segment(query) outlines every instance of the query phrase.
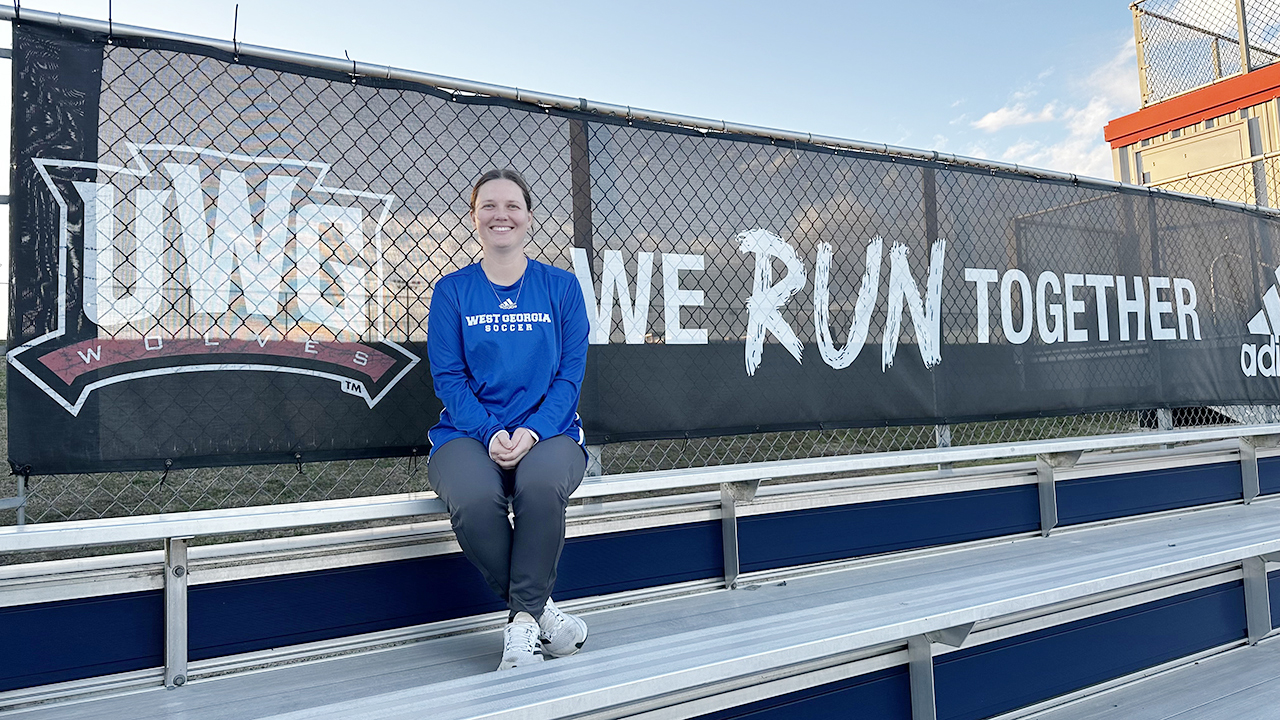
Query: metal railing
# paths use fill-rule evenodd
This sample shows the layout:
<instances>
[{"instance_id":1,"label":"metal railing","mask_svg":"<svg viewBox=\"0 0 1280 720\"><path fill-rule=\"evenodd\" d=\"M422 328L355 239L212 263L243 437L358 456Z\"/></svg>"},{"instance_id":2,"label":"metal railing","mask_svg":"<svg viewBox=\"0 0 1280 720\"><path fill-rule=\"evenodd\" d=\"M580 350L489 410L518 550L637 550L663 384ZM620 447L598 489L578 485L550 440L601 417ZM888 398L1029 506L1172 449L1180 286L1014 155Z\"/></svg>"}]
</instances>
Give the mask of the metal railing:
<instances>
[{"instance_id":1,"label":"metal railing","mask_svg":"<svg viewBox=\"0 0 1280 720\"><path fill-rule=\"evenodd\" d=\"M409 458L171 470L167 473L148 471L26 477L14 474L0 480L0 498L16 498L0 508L0 524L42 523L338 500L363 497L420 493L429 490L425 461ZM599 473L613 475L741 465L850 456L867 456L860 463L880 463L872 458L908 451L927 451L940 445L935 425L785 432L612 444L595 448L601 460ZM952 452L969 447L1111 435L1123 438L1135 432L1190 427L1225 430L1224 424L1274 421L1274 414L1252 406L1239 408L1190 408L1173 411L1119 411L1068 416L948 425Z\"/></svg>"},{"instance_id":2,"label":"metal railing","mask_svg":"<svg viewBox=\"0 0 1280 720\"><path fill-rule=\"evenodd\" d=\"M839 457L842 465L812 472L874 472L891 466L903 452L951 452L943 462L970 462L984 459L967 455L1011 443L1080 442L1071 438L1086 437L1095 449L1109 446L1096 438L1113 435L1118 447L1149 432L1198 427L1226 438L1247 425L1274 422L1280 418L1275 408L1259 406L1229 408L1193 408L1153 411L1122 411L1058 417L949 425L951 447L939 448L936 426L915 426L776 433L613 444L595 448L601 459L600 473L609 477L702 468L705 483L722 482L718 468L739 468L748 463L767 465L799 460L818 465ZM0 481L0 498L13 498L0 507L0 525L91 520L298 503L339 502L348 499L390 495L402 496L429 491L424 463L408 457L292 465L238 466L159 472L104 473L63 476L10 476Z\"/></svg>"},{"instance_id":3,"label":"metal railing","mask_svg":"<svg viewBox=\"0 0 1280 720\"><path fill-rule=\"evenodd\" d=\"M1252 447L1274 447L1280 440L1280 427L1268 423L1225 427L1167 430L1098 436L887 452L863 455L747 463L704 469L683 469L620 474L586 479L572 497L588 500L782 478L899 470L914 467L1022 458L1134 449L1153 446L1238 440ZM163 517L128 517L75 521L40 526L0 528L0 553L70 548L283 529L291 529L376 520L404 518L446 512L443 503L432 494L410 494L387 497L351 499L254 508L240 508L175 514ZM1245 503L1259 495L1256 466L1243 472ZM1253 453L1245 451L1244 462L1257 462Z\"/></svg>"}]
</instances>

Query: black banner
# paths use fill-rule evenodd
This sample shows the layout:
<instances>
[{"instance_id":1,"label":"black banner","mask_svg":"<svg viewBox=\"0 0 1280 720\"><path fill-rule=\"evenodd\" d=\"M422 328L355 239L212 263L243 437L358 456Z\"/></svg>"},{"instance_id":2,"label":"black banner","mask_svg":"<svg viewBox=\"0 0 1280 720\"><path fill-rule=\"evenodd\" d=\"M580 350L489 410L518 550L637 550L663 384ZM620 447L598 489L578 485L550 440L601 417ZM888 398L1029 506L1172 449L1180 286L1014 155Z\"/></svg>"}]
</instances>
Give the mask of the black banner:
<instances>
[{"instance_id":1,"label":"black banner","mask_svg":"<svg viewBox=\"0 0 1280 720\"><path fill-rule=\"evenodd\" d=\"M530 179L536 199L530 255L578 274L593 329L580 410L591 442L893 424L927 424L1131 408L1280 402L1276 332L1280 322L1272 215L1140 191L630 121L242 57L167 40L105 37L24 23L16 27L9 376L10 459L37 474L420 454L438 414L425 355L426 319L435 280L479 258L466 207L470 184L489 167L514 167Z\"/></svg>"}]
</instances>

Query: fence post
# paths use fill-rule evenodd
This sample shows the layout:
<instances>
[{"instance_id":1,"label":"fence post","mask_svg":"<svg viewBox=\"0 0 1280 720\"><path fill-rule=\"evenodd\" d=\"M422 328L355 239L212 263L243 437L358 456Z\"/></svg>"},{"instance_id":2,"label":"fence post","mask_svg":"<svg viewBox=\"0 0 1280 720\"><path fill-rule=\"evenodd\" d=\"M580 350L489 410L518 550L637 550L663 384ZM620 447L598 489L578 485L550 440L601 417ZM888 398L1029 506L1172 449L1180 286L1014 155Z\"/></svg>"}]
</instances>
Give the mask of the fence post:
<instances>
[{"instance_id":1,"label":"fence post","mask_svg":"<svg viewBox=\"0 0 1280 720\"><path fill-rule=\"evenodd\" d=\"M603 475L602 454L604 445L586 445L587 459L586 476L591 477L598 477Z\"/></svg>"},{"instance_id":2,"label":"fence post","mask_svg":"<svg viewBox=\"0 0 1280 720\"><path fill-rule=\"evenodd\" d=\"M25 510L27 499L27 481L29 476L25 474L19 474L17 477L17 493L16 524L21 526L26 524L26 514Z\"/></svg>"},{"instance_id":3,"label":"fence post","mask_svg":"<svg viewBox=\"0 0 1280 720\"><path fill-rule=\"evenodd\" d=\"M1174 424L1172 408L1157 408L1155 412L1156 413L1157 429L1160 432L1171 432L1174 428ZM1162 444L1161 449L1173 449L1173 444Z\"/></svg>"},{"instance_id":4,"label":"fence post","mask_svg":"<svg viewBox=\"0 0 1280 720\"><path fill-rule=\"evenodd\" d=\"M1259 158L1250 165L1252 172L1254 199L1255 204L1265 206L1271 206L1266 175L1265 158L1266 149L1262 138L1261 127L1262 119L1254 112L1252 117L1248 118L1247 127L1251 157Z\"/></svg>"},{"instance_id":5,"label":"fence post","mask_svg":"<svg viewBox=\"0 0 1280 720\"><path fill-rule=\"evenodd\" d=\"M1241 61L1241 74L1247 73L1251 71L1251 60L1247 25L1244 0L1235 0Z\"/></svg>"},{"instance_id":6,"label":"fence post","mask_svg":"<svg viewBox=\"0 0 1280 720\"><path fill-rule=\"evenodd\" d=\"M1140 86L1141 106L1144 107L1149 103L1150 93L1147 73L1148 69L1145 59L1144 46L1144 40L1141 23L1141 11L1137 2L1130 5L1133 16L1134 33Z\"/></svg>"},{"instance_id":7,"label":"fence post","mask_svg":"<svg viewBox=\"0 0 1280 720\"><path fill-rule=\"evenodd\" d=\"M952 446L951 425L934 425L935 437L935 447L940 448L948 448ZM938 467L940 471L947 471L953 468L953 463L939 463Z\"/></svg>"}]
</instances>

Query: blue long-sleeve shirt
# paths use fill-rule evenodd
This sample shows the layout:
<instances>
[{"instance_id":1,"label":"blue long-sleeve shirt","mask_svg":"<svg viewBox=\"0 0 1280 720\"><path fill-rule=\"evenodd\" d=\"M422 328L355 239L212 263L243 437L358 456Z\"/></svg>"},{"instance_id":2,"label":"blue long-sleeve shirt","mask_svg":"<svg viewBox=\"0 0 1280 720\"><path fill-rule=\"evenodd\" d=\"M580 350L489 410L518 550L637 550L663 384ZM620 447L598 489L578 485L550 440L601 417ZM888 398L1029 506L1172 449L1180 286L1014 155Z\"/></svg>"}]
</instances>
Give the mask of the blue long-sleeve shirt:
<instances>
[{"instance_id":1,"label":"blue long-sleeve shirt","mask_svg":"<svg viewBox=\"0 0 1280 720\"><path fill-rule=\"evenodd\" d=\"M583 296L576 277L567 271L529 259L522 280L510 286L491 285L478 262L446 276L435 285L429 313L427 346L435 392L444 405L439 422L429 432L432 452L457 437L472 437L486 446L497 431L527 427L544 440L564 433L582 445L584 440L577 408L585 369L589 327Z\"/></svg>"}]
</instances>

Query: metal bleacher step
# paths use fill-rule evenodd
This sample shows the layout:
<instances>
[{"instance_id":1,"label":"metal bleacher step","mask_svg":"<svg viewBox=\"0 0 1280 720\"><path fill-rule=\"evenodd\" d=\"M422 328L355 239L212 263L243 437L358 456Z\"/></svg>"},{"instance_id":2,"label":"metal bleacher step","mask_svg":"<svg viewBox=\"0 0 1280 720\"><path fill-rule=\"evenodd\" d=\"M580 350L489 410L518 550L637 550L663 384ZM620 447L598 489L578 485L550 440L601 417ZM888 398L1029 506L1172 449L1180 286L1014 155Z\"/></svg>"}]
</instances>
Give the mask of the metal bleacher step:
<instances>
[{"instance_id":1,"label":"metal bleacher step","mask_svg":"<svg viewBox=\"0 0 1280 720\"><path fill-rule=\"evenodd\" d=\"M1238 648L1169 670L1163 673L1070 703L1027 716L1027 720L1214 720L1274 720L1280 717L1280 638L1270 638L1255 645Z\"/></svg>"},{"instance_id":2,"label":"metal bleacher step","mask_svg":"<svg viewBox=\"0 0 1280 720\"><path fill-rule=\"evenodd\" d=\"M675 706L687 706L687 717L785 692L785 677L808 673L820 680L822 670L876 655L898 665L905 663L907 638L1089 601L1103 596L1111 598L1164 581L1280 551L1280 498L1063 530L1046 538L1030 537L881 558L779 579L743 577L748 586L588 612L591 636L582 654L495 675L501 645L498 630L461 634L368 653L194 681L174 690L155 689L16 711L28 720L219 718L493 718L622 717Z\"/></svg>"}]
</instances>

